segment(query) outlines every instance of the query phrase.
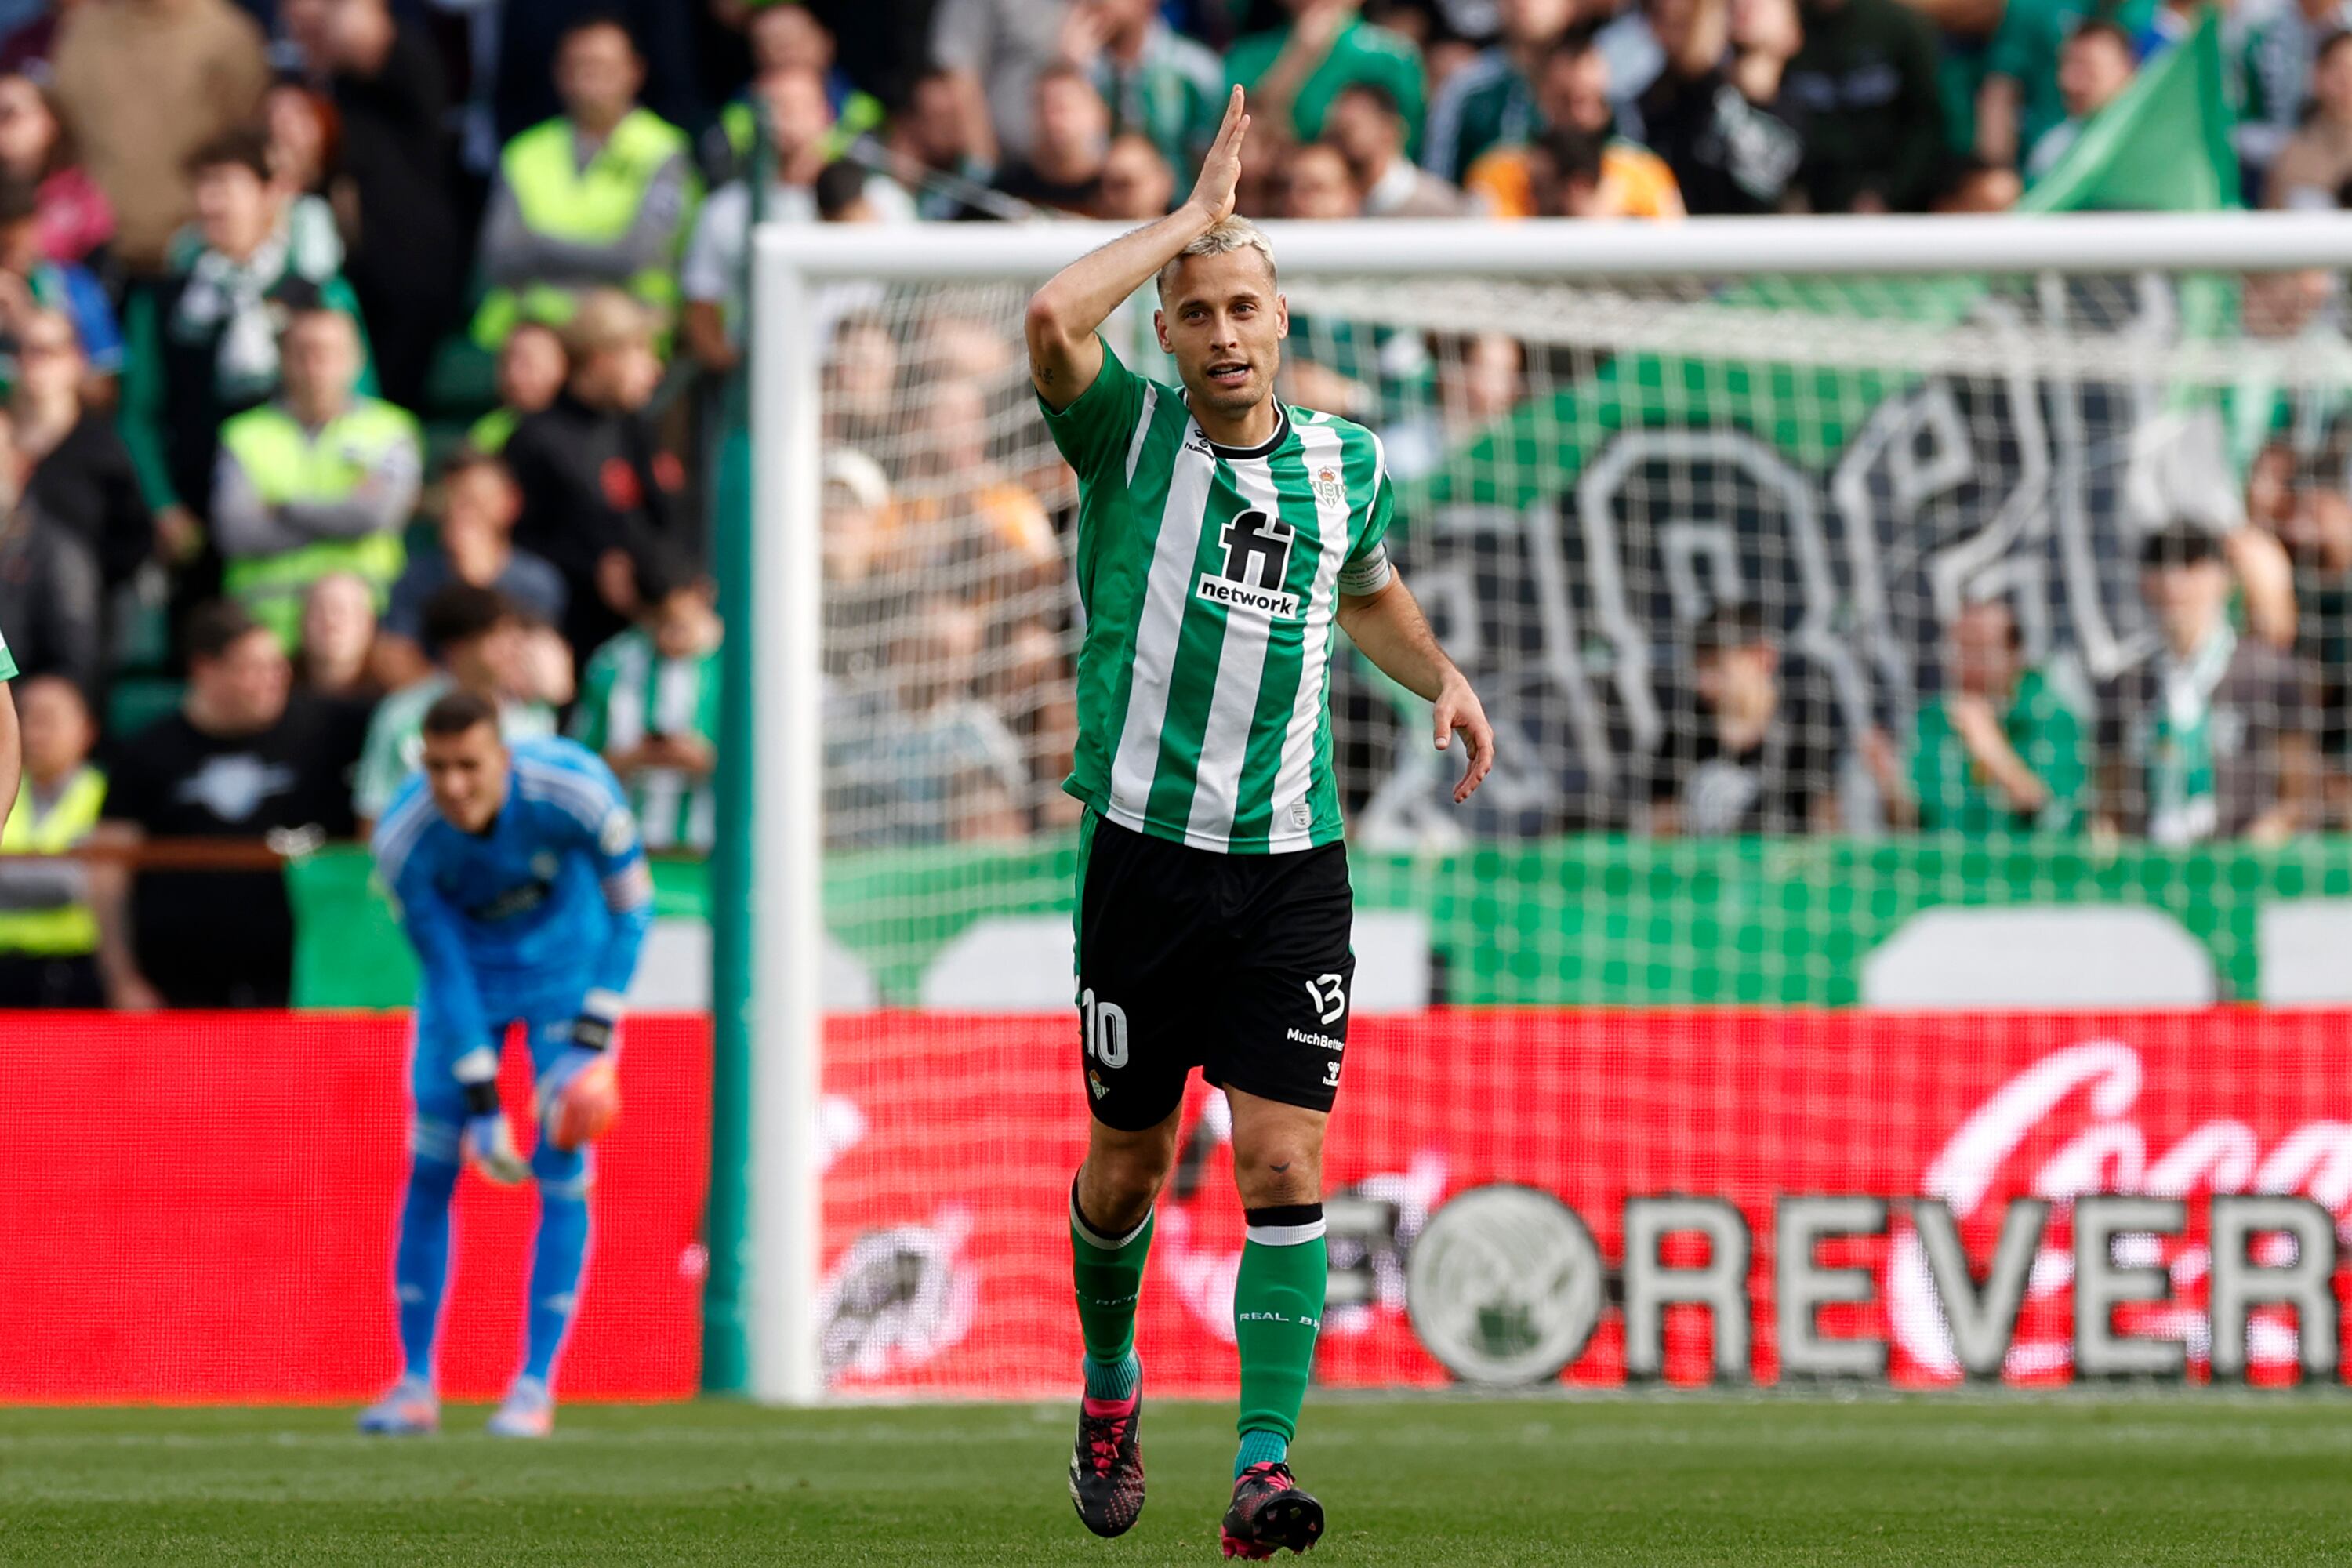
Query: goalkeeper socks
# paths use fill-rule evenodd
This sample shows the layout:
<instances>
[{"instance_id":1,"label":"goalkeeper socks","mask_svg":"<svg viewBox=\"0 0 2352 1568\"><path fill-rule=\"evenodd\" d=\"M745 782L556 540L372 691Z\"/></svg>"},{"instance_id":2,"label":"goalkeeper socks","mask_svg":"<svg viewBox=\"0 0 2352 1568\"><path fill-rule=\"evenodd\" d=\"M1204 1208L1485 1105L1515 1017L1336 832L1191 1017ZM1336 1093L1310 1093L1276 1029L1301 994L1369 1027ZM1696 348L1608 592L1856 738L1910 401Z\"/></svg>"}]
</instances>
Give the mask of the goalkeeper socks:
<instances>
[{"instance_id":1,"label":"goalkeeper socks","mask_svg":"<svg viewBox=\"0 0 2352 1568\"><path fill-rule=\"evenodd\" d=\"M1134 1352L1135 1316L1156 1215L1150 1211L1124 1237L1106 1237L1088 1222L1078 1206L1075 1180L1069 1207L1076 1302L1086 1352L1084 1367L1087 1396L1101 1399L1131 1398L1139 1380L1139 1363Z\"/></svg>"},{"instance_id":2,"label":"goalkeeper socks","mask_svg":"<svg viewBox=\"0 0 2352 1568\"><path fill-rule=\"evenodd\" d=\"M1322 1205L1318 1203L1245 1210L1246 1238L1234 1287L1234 1318L1241 1389L1238 1427L1242 1439L1234 1468L1236 1479L1250 1464L1283 1458L1295 1431L1308 1380L1326 1298L1328 1261Z\"/></svg>"},{"instance_id":3,"label":"goalkeeper socks","mask_svg":"<svg viewBox=\"0 0 2352 1568\"><path fill-rule=\"evenodd\" d=\"M580 1174L568 1182L541 1175L541 1213L534 1247L527 1316L525 1376L551 1384L553 1367L573 1312L589 1234L584 1158L575 1153L572 1158L581 1162Z\"/></svg>"},{"instance_id":4,"label":"goalkeeper socks","mask_svg":"<svg viewBox=\"0 0 2352 1568\"><path fill-rule=\"evenodd\" d=\"M456 1163L420 1153L413 1158L395 1257L395 1285L399 1334L404 1360L404 1378L429 1388L433 1382L433 1354L439 1311L446 1279L450 1233L450 1207L459 1169Z\"/></svg>"}]
</instances>

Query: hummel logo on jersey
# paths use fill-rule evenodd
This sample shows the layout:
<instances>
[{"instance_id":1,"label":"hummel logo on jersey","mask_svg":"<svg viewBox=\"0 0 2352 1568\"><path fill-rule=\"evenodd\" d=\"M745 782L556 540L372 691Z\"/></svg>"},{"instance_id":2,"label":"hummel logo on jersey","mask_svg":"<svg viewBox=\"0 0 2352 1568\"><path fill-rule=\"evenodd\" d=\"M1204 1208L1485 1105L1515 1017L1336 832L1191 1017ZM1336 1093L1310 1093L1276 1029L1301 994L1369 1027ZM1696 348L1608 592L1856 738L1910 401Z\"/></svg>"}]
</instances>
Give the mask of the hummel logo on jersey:
<instances>
[{"instance_id":1,"label":"hummel logo on jersey","mask_svg":"<svg viewBox=\"0 0 2352 1568\"><path fill-rule=\"evenodd\" d=\"M1196 587L1196 595L1231 607L1258 611L1278 619L1296 619L1299 613L1299 596L1283 590L1296 538L1293 527L1261 510L1251 510L1235 514L1221 530L1219 542L1226 553L1222 573L1203 573Z\"/></svg>"}]
</instances>

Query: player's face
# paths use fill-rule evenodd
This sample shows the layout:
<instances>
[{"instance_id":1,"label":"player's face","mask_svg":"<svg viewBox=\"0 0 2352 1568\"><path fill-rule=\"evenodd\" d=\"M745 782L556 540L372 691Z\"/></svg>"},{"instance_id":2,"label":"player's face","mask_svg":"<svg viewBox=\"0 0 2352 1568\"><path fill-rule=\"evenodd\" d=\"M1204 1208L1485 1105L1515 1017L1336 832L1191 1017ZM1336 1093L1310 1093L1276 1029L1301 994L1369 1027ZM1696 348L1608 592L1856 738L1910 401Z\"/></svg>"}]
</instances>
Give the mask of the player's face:
<instances>
[{"instance_id":1,"label":"player's face","mask_svg":"<svg viewBox=\"0 0 2352 1568\"><path fill-rule=\"evenodd\" d=\"M1280 344L1287 332L1286 303L1275 288L1271 269L1261 252L1247 247L1217 255L1184 258L1157 318L1161 346L1173 356L1191 398L1229 417L1244 416L1270 397L1280 362Z\"/></svg>"},{"instance_id":2,"label":"player's face","mask_svg":"<svg viewBox=\"0 0 2352 1568\"><path fill-rule=\"evenodd\" d=\"M424 766L435 802L442 816L453 826L467 833L480 833L488 826L504 803L509 770L509 755L494 726L485 722L457 735L426 735L424 743Z\"/></svg>"}]
</instances>

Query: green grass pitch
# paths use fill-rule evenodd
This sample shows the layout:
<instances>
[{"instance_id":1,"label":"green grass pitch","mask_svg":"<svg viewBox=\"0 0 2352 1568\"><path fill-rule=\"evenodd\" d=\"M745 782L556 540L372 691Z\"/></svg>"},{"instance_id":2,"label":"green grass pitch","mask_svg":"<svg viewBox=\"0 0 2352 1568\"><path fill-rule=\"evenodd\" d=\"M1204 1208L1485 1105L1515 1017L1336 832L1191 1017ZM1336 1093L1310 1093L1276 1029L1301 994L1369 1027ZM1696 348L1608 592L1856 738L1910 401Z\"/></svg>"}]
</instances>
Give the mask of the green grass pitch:
<instances>
[{"instance_id":1,"label":"green grass pitch","mask_svg":"<svg viewBox=\"0 0 2352 1568\"><path fill-rule=\"evenodd\" d=\"M1063 1406L979 1405L772 1412L727 1404L567 1410L551 1442L500 1445L478 1436L481 1409L453 1409L449 1436L411 1443L362 1440L342 1410L0 1410L0 1563L51 1564L1028 1564L1213 1563L1232 1443L1225 1408L1169 1402L1148 1406L1144 1437L1151 1498L1135 1531L1115 1543L1085 1536L1063 1492L1072 1414ZM2352 1561L2352 1403L2324 1396L1720 1398L1671 1395L1652 1400L1311 1400L1295 1462L1331 1512L1315 1564L2293 1564Z\"/></svg>"}]
</instances>

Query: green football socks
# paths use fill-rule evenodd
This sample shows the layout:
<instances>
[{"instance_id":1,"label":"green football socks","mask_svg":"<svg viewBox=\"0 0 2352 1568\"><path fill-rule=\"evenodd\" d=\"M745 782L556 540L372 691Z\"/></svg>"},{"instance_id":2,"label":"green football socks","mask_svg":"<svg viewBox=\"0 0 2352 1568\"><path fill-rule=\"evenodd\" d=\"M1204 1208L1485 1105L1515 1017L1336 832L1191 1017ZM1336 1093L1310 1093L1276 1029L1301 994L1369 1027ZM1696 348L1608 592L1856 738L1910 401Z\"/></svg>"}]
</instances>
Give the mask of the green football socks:
<instances>
[{"instance_id":1,"label":"green football socks","mask_svg":"<svg viewBox=\"0 0 2352 1568\"><path fill-rule=\"evenodd\" d=\"M1234 1468L1236 1479L1252 1464L1284 1460L1306 1393L1326 1299L1328 1258L1322 1205L1311 1204L1246 1210L1246 1237L1234 1291L1234 1324L1240 1367L1239 1447Z\"/></svg>"},{"instance_id":2,"label":"green football socks","mask_svg":"<svg viewBox=\"0 0 2352 1568\"><path fill-rule=\"evenodd\" d=\"M1136 1308L1155 1222L1152 1211L1124 1237L1108 1237L1096 1230L1079 1209L1074 1181L1070 1214L1076 1294L1085 1352L1084 1370L1087 1397L1119 1401L1133 1396L1139 1380L1139 1364L1134 1350Z\"/></svg>"}]
</instances>

